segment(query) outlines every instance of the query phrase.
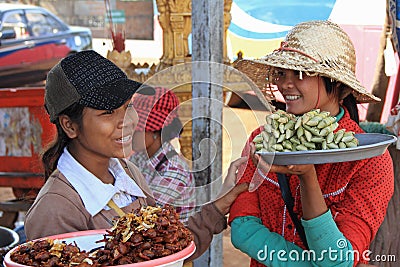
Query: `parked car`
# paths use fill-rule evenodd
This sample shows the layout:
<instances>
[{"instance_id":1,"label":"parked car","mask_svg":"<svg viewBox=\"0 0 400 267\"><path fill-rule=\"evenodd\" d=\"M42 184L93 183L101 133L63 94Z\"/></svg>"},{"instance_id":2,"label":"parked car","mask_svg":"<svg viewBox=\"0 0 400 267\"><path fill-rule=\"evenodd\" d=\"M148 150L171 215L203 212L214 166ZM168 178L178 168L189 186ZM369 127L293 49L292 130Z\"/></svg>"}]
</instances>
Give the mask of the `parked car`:
<instances>
[{"instance_id":1,"label":"parked car","mask_svg":"<svg viewBox=\"0 0 400 267\"><path fill-rule=\"evenodd\" d=\"M0 3L0 88L24 86L28 84L34 84L44 80L48 71L62 58L72 53L92 48L92 35L90 29L84 27L70 26L65 23L59 18L44 8L36 6Z\"/></svg>"}]
</instances>

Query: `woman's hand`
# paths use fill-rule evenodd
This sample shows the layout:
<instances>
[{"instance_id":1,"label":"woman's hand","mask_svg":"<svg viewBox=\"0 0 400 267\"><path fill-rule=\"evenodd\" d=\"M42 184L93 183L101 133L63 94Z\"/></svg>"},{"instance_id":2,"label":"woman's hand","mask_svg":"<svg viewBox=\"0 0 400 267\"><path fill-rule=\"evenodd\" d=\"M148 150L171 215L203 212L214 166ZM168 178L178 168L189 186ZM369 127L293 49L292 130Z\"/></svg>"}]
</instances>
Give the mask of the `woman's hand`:
<instances>
[{"instance_id":1,"label":"woman's hand","mask_svg":"<svg viewBox=\"0 0 400 267\"><path fill-rule=\"evenodd\" d=\"M299 179L314 177L313 174L316 177L314 165L313 164L301 165L272 165L268 164L265 160L262 159L260 155L255 153L256 151L254 143L250 143L250 156L255 166L260 169L265 173L271 172L287 174L293 174L297 175L301 178Z\"/></svg>"},{"instance_id":2,"label":"woman's hand","mask_svg":"<svg viewBox=\"0 0 400 267\"><path fill-rule=\"evenodd\" d=\"M237 185L237 171L240 166L248 161L246 157L242 157L232 162L228 170L228 172L223 184L222 188L219 194L218 199L213 203L216 207L221 213L225 215L229 212L230 207L237 197L240 194L248 189L248 183L242 183Z\"/></svg>"},{"instance_id":3,"label":"woman's hand","mask_svg":"<svg viewBox=\"0 0 400 267\"><path fill-rule=\"evenodd\" d=\"M300 190L303 213L303 218L308 220L319 216L327 211L327 207L322 195L322 193L319 185L315 168L313 164L301 165L273 165L269 164L262 159L260 155L255 153L255 146L251 142L250 147L250 155L253 162L257 168L261 169L264 173L273 172L275 173L292 174L298 175L300 182ZM258 180L259 178L253 178L250 185L251 190L253 191L262 183ZM259 177L258 175L253 177Z\"/></svg>"}]
</instances>

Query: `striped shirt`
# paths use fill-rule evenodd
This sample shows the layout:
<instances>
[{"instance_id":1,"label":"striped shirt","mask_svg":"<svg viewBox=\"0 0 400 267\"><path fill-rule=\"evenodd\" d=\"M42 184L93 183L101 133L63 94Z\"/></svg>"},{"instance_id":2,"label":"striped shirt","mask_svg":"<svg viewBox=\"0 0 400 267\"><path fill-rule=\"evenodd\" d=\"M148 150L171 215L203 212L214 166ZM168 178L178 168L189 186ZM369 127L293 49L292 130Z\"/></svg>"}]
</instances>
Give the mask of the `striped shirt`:
<instances>
[{"instance_id":1,"label":"striped shirt","mask_svg":"<svg viewBox=\"0 0 400 267\"><path fill-rule=\"evenodd\" d=\"M163 205L168 203L174 206L180 215L180 219L185 225L189 217L195 213L195 180L186 162L180 155L168 156L166 161L165 161L158 166L167 153L175 149L169 142L165 142L161 148L150 158L148 156L146 151L133 154L130 160L132 162L139 168L153 192L154 197L158 205Z\"/></svg>"}]
</instances>

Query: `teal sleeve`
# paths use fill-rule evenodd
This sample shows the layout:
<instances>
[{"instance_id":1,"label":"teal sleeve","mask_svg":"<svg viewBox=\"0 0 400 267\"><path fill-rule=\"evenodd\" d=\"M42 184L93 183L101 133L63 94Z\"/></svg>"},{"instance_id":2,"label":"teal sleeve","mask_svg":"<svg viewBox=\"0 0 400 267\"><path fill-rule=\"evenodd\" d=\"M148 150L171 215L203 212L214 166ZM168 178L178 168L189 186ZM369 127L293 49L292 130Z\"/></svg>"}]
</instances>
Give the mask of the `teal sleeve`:
<instances>
[{"instance_id":1,"label":"teal sleeve","mask_svg":"<svg viewBox=\"0 0 400 267\"><path fill-rule=\"evenodd\" d=\"M329 256L329 250L327 245L321 240L315 243L308 241L310 246L311 250L305 250L294 244L285 240L281 235L270 231L264 226L259 218L252 216L246 216L244 217L238 217L233 220L231 224L231 239L232 243L235 247L248 255L252 258L265 265L270 267L281 266L336 266L353 266L353 261L340 260L340 257L334 257L335 253L331 252ZM322 246L323 249L313 250L312 246ZM323 225L318 226L326 232L327 227ZM322 220L326 220L328 216L324 216L321 221L315 223L321 224ZM321 235L315 233L312 238L314 241L314 238ZM348 241L347 249L351 250L351 245ZM306 224L312 224L314 219L306 222ZM317 227L315 224L311 227ZM328 259L330 256L332 260ZM317 230L322 232L321 229Z\"/></svg>"},{"instance_id":2,"label":"teal sleeve","mask_svg":"<svg viewBox=\"0 0 400 267\"><path fill-rule=\"evenodd\" d=\"M265 265L270 267L281 266L319 266L311 262L301 261L302 249L292 243L288 242L280 235L270 231L264 226L259 218L252 216L246 216L244 217L238 217L233 220L231 224L231 239L232 243L235 247L248 255L252 258Z\"/></svg>"},{"instance_id":3,"label":"teal sleeve","mask_svg":"<svg viewBox=\"0 0 400 267\"><path fill-rule=\"evenodd\" d=\"M358 258L353 253L352 245L338 228L333 218L330 209L327 212L317 217L310 220L303 220L301 221L305 231L306 237L309 247L309 249L315 253L319 265L324 266L353 266L354 262L354 258Z\"/></svg>"}]
</instances>

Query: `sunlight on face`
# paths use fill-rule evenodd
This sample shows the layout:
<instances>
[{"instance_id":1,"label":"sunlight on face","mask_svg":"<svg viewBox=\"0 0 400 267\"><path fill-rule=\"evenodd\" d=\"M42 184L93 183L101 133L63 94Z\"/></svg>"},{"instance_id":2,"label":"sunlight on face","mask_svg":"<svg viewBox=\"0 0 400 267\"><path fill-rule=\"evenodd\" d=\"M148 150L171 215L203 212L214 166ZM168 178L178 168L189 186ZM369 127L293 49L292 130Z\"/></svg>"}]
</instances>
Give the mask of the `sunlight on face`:
<instances>
[{"instance_id":1,"label":"sunlight on face","mask_svg":"<svg viewBox=\"0 0 400 267\"><path fill-rule=\"evenodd\" d=\"M325 84L322 77L316 75L309 76L303 72L301 76L299 71L290 70L286 69L276 68L273 75L273 81L277 86L279 91L282 95L286 103L286 111L296 115L300 115L316 108L334 113L338 110L339 103L332 96L327 94Z\"/></svg>"}]
</instances>

